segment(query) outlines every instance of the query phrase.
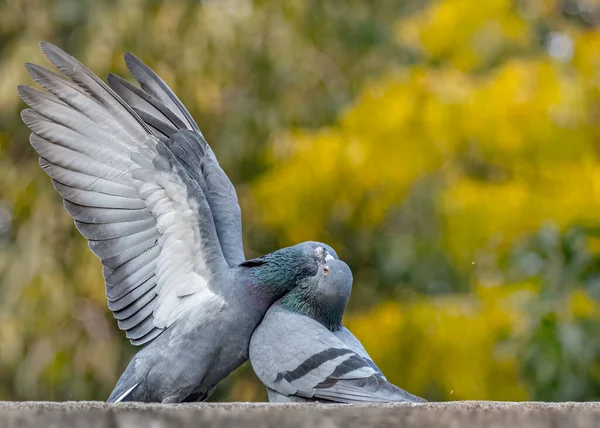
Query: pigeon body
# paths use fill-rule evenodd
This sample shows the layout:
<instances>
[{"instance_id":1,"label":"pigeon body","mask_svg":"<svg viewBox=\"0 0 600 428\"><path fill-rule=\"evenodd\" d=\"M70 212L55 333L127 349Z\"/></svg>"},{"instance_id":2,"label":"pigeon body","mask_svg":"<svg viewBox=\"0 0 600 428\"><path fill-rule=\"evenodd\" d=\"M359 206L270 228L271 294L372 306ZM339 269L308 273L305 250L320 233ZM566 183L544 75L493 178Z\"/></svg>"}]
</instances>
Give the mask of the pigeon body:
<instances>
[{"instance_id":1,"label":"pigeon body","mask_svg":"<svg viewBox=\"0 0 600 428\"><path fill-rule=\"evenodd\" d=\"M370 367L386 381L386 378L370 357L366 350L360 342L347 328L342 326L340 329L337 329L331 332L339 339L352 351L364 359ZM287 396L279 393L273 389L267 388L267 391L269 402L289 403L290 402L312 402L316 401L325 402L335 402L334 400L330 400L301 397L294 395Z\"/></svg>"},{"instance_id":2,"label":"pigeon body","mask_svg":"<svg viewBox=\"0 0 600 428\"><path fill-rule=\"evenodd\" d=\"M31 108L22 111L23 122L32 130L30 142L39 155L40 165L51 178L78 230L88 239L90 248L101 259L109 308L132 343L145 346L133 358L107 401L136 401L172 403L203 400L210 396L219 382L248 358L248 346L252 332L272 303L291 290L305 277L313 276L326 259L337 257L332 249L324 244L309 242L286 248L256 259L245 260L242 243L240 210L235 190L190 114L169 88L153 71L131 55L126 55L127 65L142 87L136 87L115 76L108 77L114 91L82 64L55 46L42 42L42 50L64 76L33 64L25 64L29 73L47 92L19 85L20 96Z\"/></svg>"},{"instance_id":3,"label":"pigeon body","mask_svg":"<svg viewBox=\"0 0 600 428\"><path fill-rule=\"evenodd\" d=\"M256 374L266 386L270 402L320 401L348 403L371 402L421 402L425 401L388 382L369 356L364 348L351 332L342 326L341 320L351 291L352 275L347 265L340 260L332 259L326 262L313 277L304 277L295 288L271 306L252 336L250 344L250 360Z\"/></svg>"},{"instance_id":4,"label":"pigeon body","mask_svg":"<svg viewBox=\"0 0 600 428\"><path fill-rule=\"evenodd\" d=\"M205 312L193 312L157 337L154 341L140 350L131 361L107 401L131 401L174 403L203 401L211 395L219 382L249 358L248 349L250 337L271 304L295 285L297 281L305 276L313 275L328 254L335 254L332 249L323 251L328 246L313 241L286 248L264 256L244 262L230 271L231 277L228 281L233 285L222 295L228 303L213 314ZM118 399L134 385L138 385L121 400Z\"/></svg>"}]
</instances>

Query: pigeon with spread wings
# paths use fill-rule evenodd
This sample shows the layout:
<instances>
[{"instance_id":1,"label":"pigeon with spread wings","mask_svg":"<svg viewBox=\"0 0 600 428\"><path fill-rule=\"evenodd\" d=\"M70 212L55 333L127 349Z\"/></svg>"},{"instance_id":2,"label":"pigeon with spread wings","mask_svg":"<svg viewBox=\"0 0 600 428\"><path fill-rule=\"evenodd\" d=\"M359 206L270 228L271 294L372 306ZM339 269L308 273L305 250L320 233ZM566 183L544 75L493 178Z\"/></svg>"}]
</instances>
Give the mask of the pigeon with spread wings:
<instances>
[{"instance_id":1,"label":"pigeon with spread wings","mask_svg":"<svg viewBox=\"0 0 600 428\"><path fill-rule=\"evenodd\" d=\"M47 91L19 85L19 93L29 108L22 111L22 119L32 132L30 142L39 155L40 165L51 178L78 230L88 239L90 248L102 261L108 307L132 343L145 346L134 356L107 401L183 402L204 400L213 392L218 382L247 360L250 336L270 305L294 287L304 277L314 275L327 258L338 258L329 246L309 241L246 262L242 246L241 215L235 190L188 111L163 81L137 58L126 54L127 65L140 84L139 88L113 75L109 76L110 87L77 60L51 44L41 42L41 49L62 75L33 64L26 64L29 75Z\"/></svg>"}]
</instances>

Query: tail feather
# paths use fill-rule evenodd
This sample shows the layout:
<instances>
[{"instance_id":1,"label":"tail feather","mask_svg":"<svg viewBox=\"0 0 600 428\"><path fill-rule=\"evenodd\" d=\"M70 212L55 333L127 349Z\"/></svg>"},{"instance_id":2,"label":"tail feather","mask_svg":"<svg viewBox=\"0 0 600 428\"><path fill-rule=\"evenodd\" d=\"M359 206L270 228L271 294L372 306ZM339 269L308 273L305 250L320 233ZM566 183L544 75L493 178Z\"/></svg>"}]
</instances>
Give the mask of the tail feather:
<instances>
[{"instance_id":1,"label":"tail feather","mask_svg":"<svg viewBox=\"0 0 600 428\"><path fill-rule=\"evenodd\" d=\"M135 401L133 400L127 400L128 397L132 392L139 384L140 383L135 383L133 386L128 389L123 393L117 397L113 397L118 393L116 387L113 391L107 402L112 403L118 403L124 401Z\"/></svg>"},{"instance_id":2,"label":"tail feather","mask_svg":"<svg viewBox=\"0 0 600 428\"><path fill-rule=\"evenodd\" d=\"M146 396L145 380L148 374L148 368L139 358L139 352L129 363L107 400L108 403L116 403L129 401L138 402L147 402L149 397ZM144 348L143 351L148 348Z\"/></svg>"}]
</instances>

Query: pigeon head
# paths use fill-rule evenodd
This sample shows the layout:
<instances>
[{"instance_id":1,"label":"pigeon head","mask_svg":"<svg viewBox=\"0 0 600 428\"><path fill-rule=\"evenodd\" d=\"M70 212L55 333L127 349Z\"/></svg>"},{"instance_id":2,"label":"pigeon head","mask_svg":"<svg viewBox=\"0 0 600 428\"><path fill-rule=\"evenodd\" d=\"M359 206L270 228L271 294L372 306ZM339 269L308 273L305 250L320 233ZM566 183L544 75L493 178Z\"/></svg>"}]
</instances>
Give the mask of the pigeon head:
<instances>
[{"instance_id":1,"label":"pigeon head","mask_svg":"<svg viewBox=\"0 0 600 428\"><path fill-rule=\"evenodd\" d=\"M345 310L346 305L350 296L353 280L352 272L346 263L337 259L332 259L321 268L315 276L304 281L308 290L315 294L322 302L328 306L335 307L341 307L341 313Z\"/></svg>"},{"instance_id":2,"label":"pigeon head","mask_svg":"<svg viewBox=\"0 0 600 428\"><path fill-rule=\"evenodd\" d=\"M316 263L317 266L323 266L330 260L339 259L337 253L329 245L313 241L308 241L294 246L285 248L272 254L276 254L280 251L289 252L298 252L302 255L299 257L304 259L309 263Z\"/></svg>"},{"instance_id":3,"label":"pigeon head","mask_svg":"<svg viewBox=\"0 0 600 428\"><path fill-rule=\"evenodd\" d=\"M266 256L267 258L290 257L301 259L303 259L307 262L313 262L319 265L324 265L329 260L338 259L338 255L333 248L326 244L314 241L308 241L278 250Z\"/></svg>"},{"instance_id":4,"label":"pigeon head","mask_svg":"<svg viewBox=\"0 0 600 428\"><path fill-rule=\"evenodd\" d=\"M324 265L320 266L315 275L302 279L296 287L280 300L280 304L287 309L307 316L319 322L332 331L340 329L342 325L342 318L351 292L353 279L351 271L347 264L340 260L331 258Z\"/></svg>"},{"instance_id":5,"label":"pigeon head","mask_svg":"<svg viewBox=\"0 0 600 428\"><path fill-rule=\"evenodd\" d=\"M269 254L243 262L239 266L244 270L246 275L252 278L251 287L254 292L270 304L290 291L306 278L311 278L330 261L339 259L336 253L330 246L318 242L310 241L281 249Z\"/></svg>"}]
</instances>

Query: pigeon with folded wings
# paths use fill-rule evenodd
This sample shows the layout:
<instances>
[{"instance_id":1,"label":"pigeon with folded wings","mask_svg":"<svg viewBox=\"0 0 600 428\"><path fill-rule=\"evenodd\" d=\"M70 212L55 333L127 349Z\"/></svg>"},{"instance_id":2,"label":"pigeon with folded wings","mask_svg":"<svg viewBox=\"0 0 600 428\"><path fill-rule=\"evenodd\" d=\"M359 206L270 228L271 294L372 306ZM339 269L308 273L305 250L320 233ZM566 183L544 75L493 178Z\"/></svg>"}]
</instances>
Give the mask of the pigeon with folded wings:
<instances>
[{"instance_id":1,"label":"pigeon with folded wings","mask_svg":"<svg viewBox=\"0 0 600 428\"><path fill-rule=\"evenodd\" d=\"M153 71L132 55L126 54L126 63L141 87L135 86L113 75L109 76L110 87L77 60L51 44L41 42L42 50L62 75L33 64L26 64L29 75L47 91L25 86L18 87L21 98L31 107L22 111L22 119L32 132L30 142L39 155L39 162L64 200L64 206L102 264L108 306L132 343L144 346L132 359L109 398L109 402L132 401L173 403L204 400L212 393L219 382L248 359L248 347L251 334L273 302L295 287L298 281L314 275L327 260L338 257L330 247L316 242L306 242L251 260L245 260L242 242L240 209L235 190L190 114L170 89Z\"/></svg>"},{"instance_id":2,"label":"pigeon with folded wings","mask_svg":"<svg viewBox=\"0 0 600 428\"><path fill-rule=\"evenodd\" d=\"M404 402L413 403L426 402L422 398L415 396L388 382L360 343L349 330L342 326L342 318L352 287L352 273L342 260L332 259L323 264L313 277L304 277L295 288L274 304L267 312L264 318L253 334L250 343L250 360L255 373L265 385L271 402L297 402L316 401L349 403L382 402Z\"/></svg>"}]
</instances>

